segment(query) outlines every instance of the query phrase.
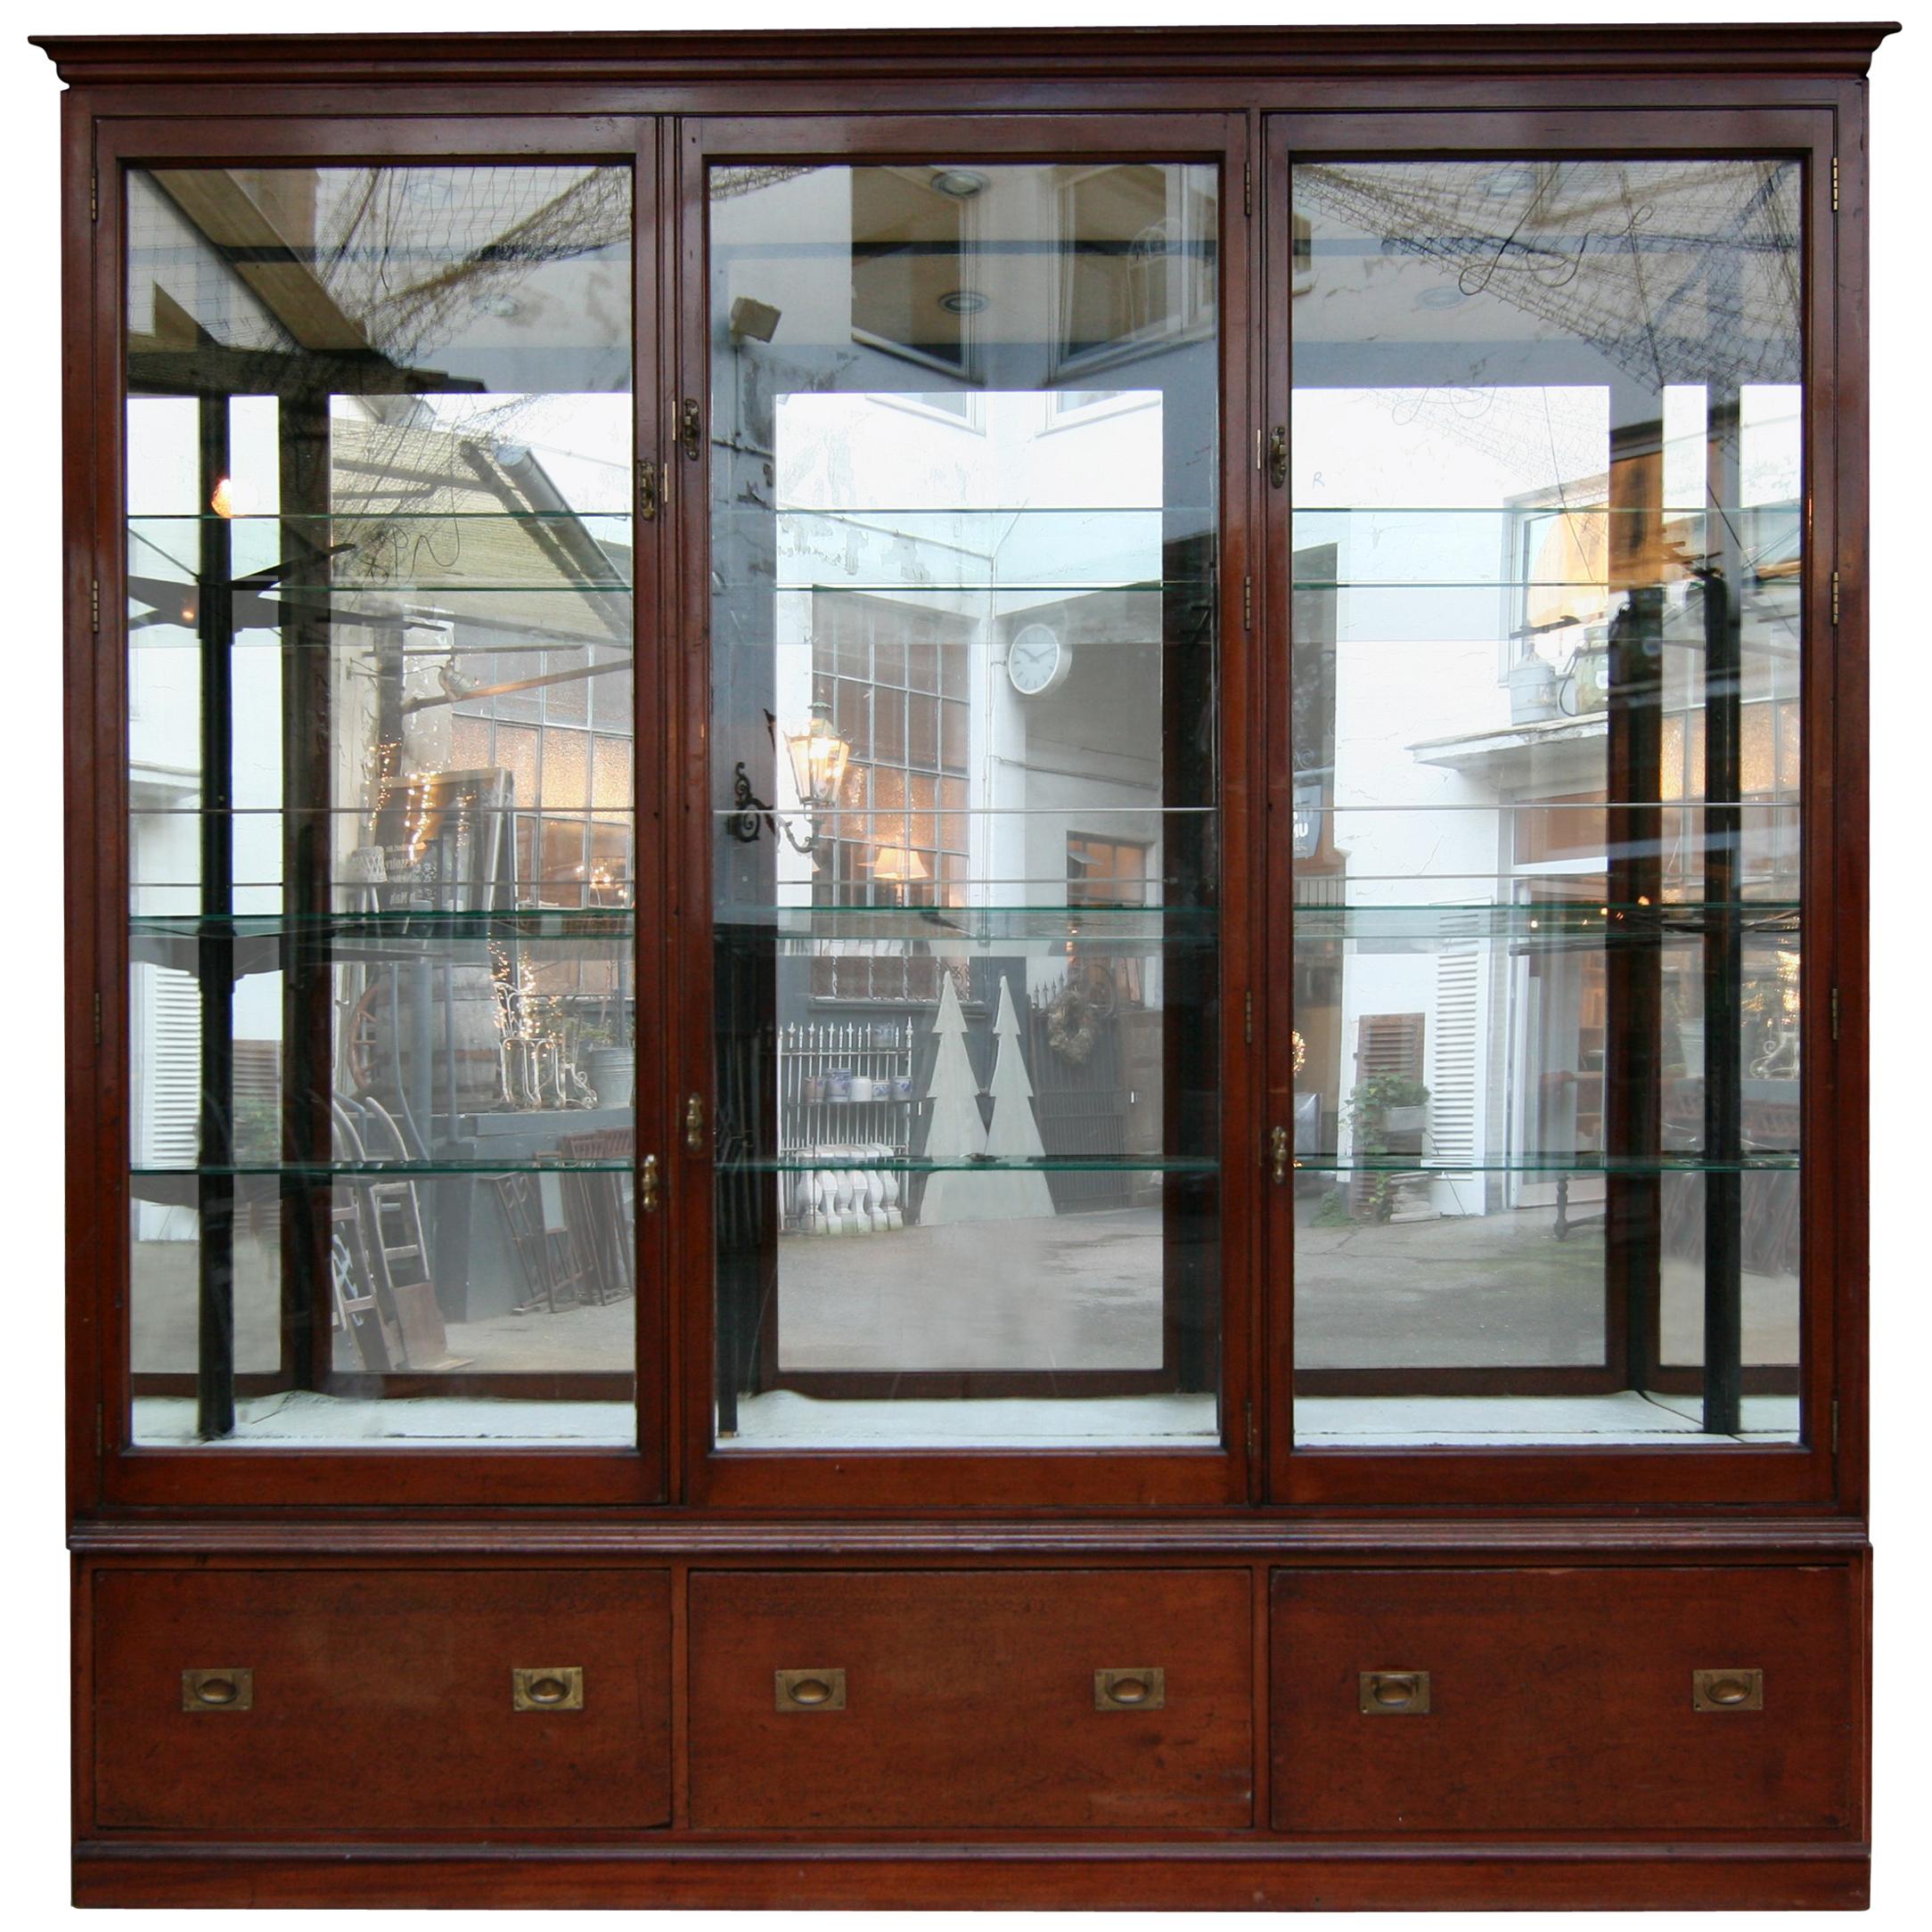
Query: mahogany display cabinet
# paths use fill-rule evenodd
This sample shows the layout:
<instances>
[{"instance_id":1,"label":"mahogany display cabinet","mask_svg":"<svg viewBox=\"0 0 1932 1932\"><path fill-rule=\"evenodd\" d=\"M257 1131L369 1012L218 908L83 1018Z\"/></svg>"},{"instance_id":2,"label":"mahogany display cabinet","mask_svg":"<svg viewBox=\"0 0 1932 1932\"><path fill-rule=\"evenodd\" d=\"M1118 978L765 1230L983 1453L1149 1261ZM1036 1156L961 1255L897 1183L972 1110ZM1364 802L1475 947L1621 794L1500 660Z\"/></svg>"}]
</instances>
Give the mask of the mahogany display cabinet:
<instances>
[{"instance_id":1,"label":"mahogany display cabinet","mask_svg":"<svg viewBox=\"0 0 1932 1932\"><path fill-rule=\"evenodd\" d=\"M88 1903L1855 1906L1867 1893L1865 68L1885 27L47 40L64 94L70 1331L76 1895Z\"/></svg>"}]
</instances>

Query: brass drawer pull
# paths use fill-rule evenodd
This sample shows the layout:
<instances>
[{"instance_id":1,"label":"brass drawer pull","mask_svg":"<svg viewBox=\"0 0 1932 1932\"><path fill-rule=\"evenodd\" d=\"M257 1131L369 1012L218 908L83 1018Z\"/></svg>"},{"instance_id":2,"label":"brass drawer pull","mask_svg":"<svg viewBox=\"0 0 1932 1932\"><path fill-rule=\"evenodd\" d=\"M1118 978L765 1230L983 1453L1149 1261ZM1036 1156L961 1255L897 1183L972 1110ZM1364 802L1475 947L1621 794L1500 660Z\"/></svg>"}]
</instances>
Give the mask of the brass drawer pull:
<instances>
[{"instance_id":1,"label":"brass drawer pull","mask_svg":"<svg viewBox=\"0 0 1932 1932\"><path fill-rule=\"evenodd\" d=\"M1377 1670L1359 1673L1359 1709L1366 1715L1427 1715L1431 1707L1430 1676L1427 1671Z\"/></svg>"},{"instance_id":2,"label":"brass drawer pull","mask_svg":"<svg viewBox=\"0 0 1932 1932\"><path fill-rule=\"evenodd\" d=\"M582 1666L544 1666L512 1669L512 1710L517 1711L581 1711L584 1707L584 1672Z\"/></svg>"},{"instance_id":3,"label":"brass drawer pull","mask_svg":"<svg viewBox=\"0 0 1932 1932\"><path fill-rule=\"evenodd\" d=\"M774 1706L778 1712L795 1713L842 1710L846 1707L846 1672L841 1668L815 1668L778 1669L774 1674L775 1685Z\"/></svg>"},{"instance_id":4,"label":"brass drawer pull","mask_svg":"<svg viewBox=\"0 0 1932 1932\"><path fill-rule=\"evenodd\" d=\"M184 1712L245 1711L252 1707L252 1670L248 1668L186 1669L182 1672L182 1707Z\"/></svg>"},{"instance_id":5,"label":"brass drawer pull","mask_svg":"<svg viewBox=\"0 0 1932 1932\"><path fill-rule=\"evenodd\" d=\"M1093 1700L1096 1710L1109 1711L1149 1710L1165 1708L1165 1672L1162 1666L1097 1669L1093 1674Z\"/></svg>"},{"instance_id":6,"label":"brass drawer pull","mask_svg":"<svg viewBox=\"0 0 1932 1932\"><path fill-rule=\"evenodd\" d=\"M1693 1708L1699 1712L1758 1711L1763 1709L1763 1672L1759 1668L1696 1669L1692 1671Z\"/></svg>"}]
</instances>

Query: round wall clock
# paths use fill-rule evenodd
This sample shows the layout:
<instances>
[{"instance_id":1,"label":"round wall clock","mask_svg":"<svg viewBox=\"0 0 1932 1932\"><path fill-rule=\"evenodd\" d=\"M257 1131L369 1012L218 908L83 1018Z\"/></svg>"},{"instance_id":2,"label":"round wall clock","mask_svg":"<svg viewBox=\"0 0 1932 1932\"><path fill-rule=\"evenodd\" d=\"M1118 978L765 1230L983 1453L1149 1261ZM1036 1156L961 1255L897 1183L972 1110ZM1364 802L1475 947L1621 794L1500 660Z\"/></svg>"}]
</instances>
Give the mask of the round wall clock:
<instances>
[{"instance_id":1,"label":"round wall clock","mask_svg":"<svg viewBox=\"0 0 1932 1932\"><path fill-rule=\"evenodd\" d=\"M1039 622L1027 624L1015 633L1010 643L1006 665L1011 684L1023 697L1037 697L1057 689L1066 679L1071 669L1071 650L1051 626Z\"/></svg>"}]
</instances>

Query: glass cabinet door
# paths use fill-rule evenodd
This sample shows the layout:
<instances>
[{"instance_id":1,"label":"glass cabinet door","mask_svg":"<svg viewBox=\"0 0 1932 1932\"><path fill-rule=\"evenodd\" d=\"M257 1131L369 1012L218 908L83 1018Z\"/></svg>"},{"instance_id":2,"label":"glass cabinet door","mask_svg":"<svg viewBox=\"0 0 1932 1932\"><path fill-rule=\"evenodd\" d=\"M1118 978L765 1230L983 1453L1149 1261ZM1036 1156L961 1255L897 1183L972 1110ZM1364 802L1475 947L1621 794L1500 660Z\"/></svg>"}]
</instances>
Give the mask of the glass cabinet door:
<instances>
[{"instance_id":1,"label":"glass cabinet door","mask_svg":"<svg viewBox=\"0 0 1932 1932\"><path fill-rule=\"evenodd\" d=\"M132 1443L143 1449L632 1446L636 1432L635 837L634 800L633 173L630 162L137 167L126 172L126 478Z\"/></svg>"},{"instance_id":2,"label":"glass cabinet door","mask_svg":"<svg viewBox=\"0 0 1932 1932\"><path fill-rule=\"evenodd\" d=\"M715 1046L715 1440L722 1460L747 1451L1196 1450L1222 1441L1220 497L1220 166L1205 160L1009 161L944 151L888 162L709 165L701 180L708 245L712 992Z\"/></svg>"},{"instance_id":3,"label":"glass cabinet door","mask_svg":"<svg viewBox=\"0 0 1932 1932\"><path fill-rule=\"evenodd\" d=\"M1292 519L1294 1441L1300 1447L1789 1445L1800 1441L1801 679L1806 528L1802 160L1794 157L1528 160L1293 160L1287 286L1292 389L1285 469Z\"/></svg>"}]
</instances>

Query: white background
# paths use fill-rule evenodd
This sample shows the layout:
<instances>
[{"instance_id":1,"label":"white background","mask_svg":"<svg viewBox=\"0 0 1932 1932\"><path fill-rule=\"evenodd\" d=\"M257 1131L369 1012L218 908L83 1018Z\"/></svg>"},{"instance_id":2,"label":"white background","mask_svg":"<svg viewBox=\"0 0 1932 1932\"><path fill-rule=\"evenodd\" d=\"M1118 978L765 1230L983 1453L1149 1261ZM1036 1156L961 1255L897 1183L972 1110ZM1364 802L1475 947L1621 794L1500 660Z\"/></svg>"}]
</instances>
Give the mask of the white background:
<instances>
[{"instance_id":1,"label":"white background","mask_svg":"<svg viewBox=\"0 0 1932 1932\"><path fill-rule=\"evenodd\" d=\"M4 430L4 710L0 710L0 1499L7 1515L0 1599L0 1676L7 1716L0 1781L8 1922L32 1928L65 1911L69 1827L64 1690L68 1568L61 1554L61 898L60 797L58 81L26 32L203 33L648 29L1331 23L1629 20L1634 45L1657 15L1703 20L1866 19L1876 7L1699 0L1641 7L1430 4L1252 7L1158 4L888 6L836 0L800 8L749 0L711 10L581 0L553 12L489 0L342 0L316 10L215 0L77 4L28 0L0 56L0 137L7 148L0 232L0 360ZM1928 330L1928 102L1932 97L1932 12L1912 3L1903 35L1879 48L1873 76L1872 872L1874 1539L1879 1551L1875 1909L1889 1921L1924 1923L1928 1893L1925 1715L1932 1606L1923 1516L1932 1425L1932 615L1927 611L1932 535L1932 330ZM1630 1923L1661 1932L1670 1919L1649 1914ZM245 111L245 88L224 104Z\"/></svg>"}]
</instances>

